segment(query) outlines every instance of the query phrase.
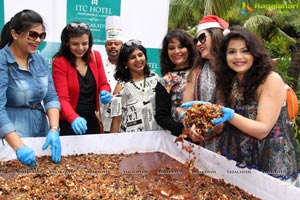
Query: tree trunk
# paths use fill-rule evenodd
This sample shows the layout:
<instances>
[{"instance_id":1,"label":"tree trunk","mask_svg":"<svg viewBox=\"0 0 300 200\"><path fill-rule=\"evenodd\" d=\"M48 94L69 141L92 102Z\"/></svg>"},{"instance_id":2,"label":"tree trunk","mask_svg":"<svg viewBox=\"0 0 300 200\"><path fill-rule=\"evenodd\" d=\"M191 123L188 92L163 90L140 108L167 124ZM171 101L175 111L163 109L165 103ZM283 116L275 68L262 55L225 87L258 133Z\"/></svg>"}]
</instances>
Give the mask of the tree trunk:
<instances>
[{"instance_id":1,"label":"tree trunk","mask_svg":"<svg viewBox=\"0 0 300 200\"><path fill-rule=\"evenodd\" d=\"M291 54L291 62L289 68L288 66L287 75L290 76L292 79L292 83L291 87L296 91L297 91L299 74L300 72L300 38L298 38L295 45L290 46Z\"/></svg>"}]
</instances>

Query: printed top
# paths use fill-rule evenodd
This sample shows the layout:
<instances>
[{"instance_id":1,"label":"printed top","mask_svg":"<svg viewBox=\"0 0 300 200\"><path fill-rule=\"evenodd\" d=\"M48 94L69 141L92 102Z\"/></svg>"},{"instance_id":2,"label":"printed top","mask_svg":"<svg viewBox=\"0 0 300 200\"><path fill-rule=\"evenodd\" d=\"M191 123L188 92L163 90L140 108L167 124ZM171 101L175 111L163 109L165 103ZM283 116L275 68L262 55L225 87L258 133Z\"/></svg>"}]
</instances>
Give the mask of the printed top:
<instances>
[{"instance_id":1,"label":"printed top","mask_svg":"<svg viewBox=\"0 0 300 200\"><path fill-rule=\"evenodd\" d=\"M285 103L282 108L278 119L271 131L266 138L259 140L244 133L230 124L226 122L221 136L220 147L223 155L238 162L238 166L254 168L278 178L287 179L292 176L296 177L298 172L296 150L296 142L295 137L287 116L287 108ZM237 95L237 91L234 86L233 89L232 94L236 101L233 107L236 113L248 118L255 120L257 115L258 102L254 101L248 105L243 104L243 99L241 95Z\"/></svg>"},{"instance_id":2,"label":"printed top","mask_svg":"<svg viewBox=\"0 0 300 200\"><path fill-rule=\"evenodd\" d=\"M120 132L131 132L150 131L159 130L161 129L156 122L154 117L155 113L155 88L159 79L158 75L151 73L149 77L145 77L143 80L135 82L130 81L128 82L121 82L122 87L123 85L123 90L113 97L109 107L110 115L112 117L121 115L123 116L120 129Z\"/></svg>"},{"instance_id":3,"label":"printed top","mask_svg":"<svg viewBox=\"0 0 300 200\"><path fill-rule=\"evenodd\" d=\"M177 107L181 106L185 89L185 87L187 83L187 77L189 73L189 71L187 70L182 70L178 71L175 71L167 73L163 78L163 82L162 83L165 88L170 95L172 103L172 108L171 110L172 116L175 120L176 119L178 118L178 114L176 110Z\"/></svg>"},{"instance_id":4,"label":"printed top","mask_svg":"<svg viewBox=\"0 0 300 200\"><path fill-rule=\"evenodd\" d=\"M178 136L182 133L183 125L178 119L178 114L176 110L177 107L181 106L187 81L187 78L190 71L190 67L186 67L186 68L175 70L164 75L163 80L158 83L156 89L155 87L156 93L156 115L155 117L159 125L164 129L170 131L172 135Z\"/></svg>"}]
</instances>

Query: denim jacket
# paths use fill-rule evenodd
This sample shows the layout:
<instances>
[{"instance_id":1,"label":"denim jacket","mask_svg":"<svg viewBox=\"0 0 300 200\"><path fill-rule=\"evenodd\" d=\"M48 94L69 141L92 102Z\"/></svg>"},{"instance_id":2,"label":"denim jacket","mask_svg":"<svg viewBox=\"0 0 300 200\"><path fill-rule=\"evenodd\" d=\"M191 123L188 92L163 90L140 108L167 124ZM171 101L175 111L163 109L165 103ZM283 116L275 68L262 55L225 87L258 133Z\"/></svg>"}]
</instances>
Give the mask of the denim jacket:
<instances>
[{"instance_id":1,"label":"denim jacket","mask_svg":"<svg viewBox=\"0 0 300 200\"><path fill-rule=\"evenodd\" d=\"M21 136L41 136L32 133L43 130L46 126L41 129L37 128L39 119L35 118L36 112L32 112L32 109L41 109L46 111L51 108L56 108L60 109L60 105L46 60L38 53L30 54L28 58L28 62L29 70L25 70L20 68L12 54L8 45L0 50L0 137L2 138L7 134L15 130L18 132L18 127L26 133ZM43 118L43 122L45 122L46 117L44 113L39 115ZM26 113L21 114L23 109L27 110ZM23 121L24 125L19 124ZM45 131L42 135L46 135ZM43 104L43 106L38 106ZM32 125L25 125L30 124Z\"/></svg>"}]
</instances>

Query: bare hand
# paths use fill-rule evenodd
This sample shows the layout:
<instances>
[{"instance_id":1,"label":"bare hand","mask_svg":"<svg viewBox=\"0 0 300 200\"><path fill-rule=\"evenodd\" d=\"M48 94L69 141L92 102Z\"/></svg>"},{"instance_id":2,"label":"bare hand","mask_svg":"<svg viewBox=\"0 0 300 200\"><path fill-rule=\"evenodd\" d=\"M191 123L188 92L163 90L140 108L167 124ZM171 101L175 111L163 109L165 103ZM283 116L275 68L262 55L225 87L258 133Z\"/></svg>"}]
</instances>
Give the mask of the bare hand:
<instances>
[{"instance_id":1,"label":"bare hand","mask_svg":"<svg viewBox=\"0 0 300 200\"><path fill-rule=\"evenodd\" d=\"M198 130L200 129L197 129L195 124L194 124L188 129L190 129L189 133L189 137L191 138L193 142L200 142L204 141L204 137L202 136L200 131Z\"/></svg>"}]
</instances>

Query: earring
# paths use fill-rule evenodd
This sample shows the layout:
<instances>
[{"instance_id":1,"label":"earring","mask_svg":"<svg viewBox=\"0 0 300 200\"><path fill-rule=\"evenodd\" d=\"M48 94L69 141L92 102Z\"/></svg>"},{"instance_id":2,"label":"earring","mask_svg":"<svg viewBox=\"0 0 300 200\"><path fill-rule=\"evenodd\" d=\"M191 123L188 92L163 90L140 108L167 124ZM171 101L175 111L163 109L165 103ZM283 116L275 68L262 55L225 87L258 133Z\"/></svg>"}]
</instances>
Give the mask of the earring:
<instances>
[{"instance_id":1,"label":"earring","mask_svg":"<svg viewBox=\"0 0 300 200\"><path fill-rule=\"evenodd\" d=\"M129 67L125 66L125 70L126 69Z\"/></svg>"}]
</instances>

